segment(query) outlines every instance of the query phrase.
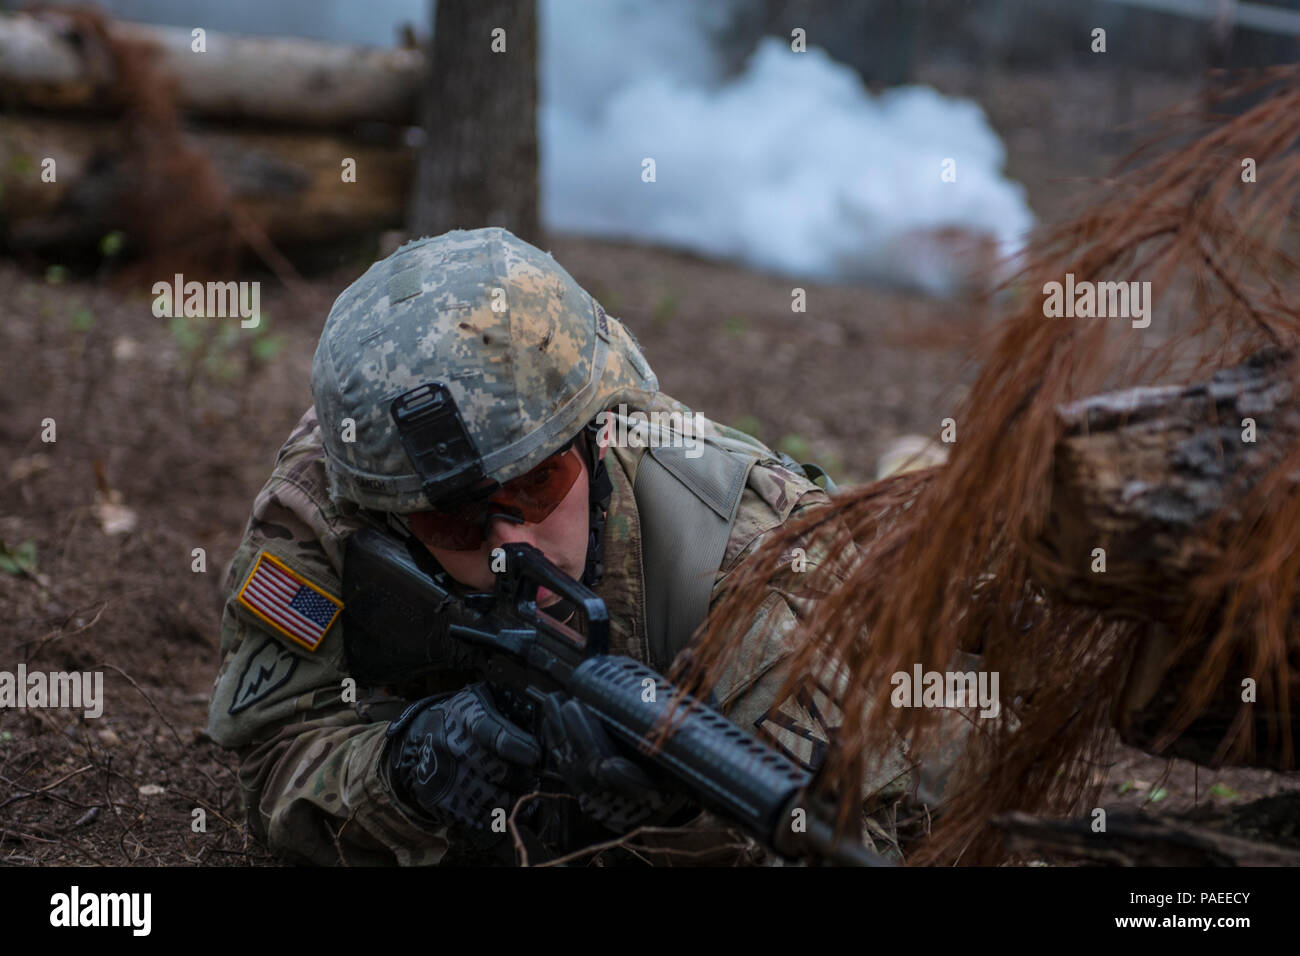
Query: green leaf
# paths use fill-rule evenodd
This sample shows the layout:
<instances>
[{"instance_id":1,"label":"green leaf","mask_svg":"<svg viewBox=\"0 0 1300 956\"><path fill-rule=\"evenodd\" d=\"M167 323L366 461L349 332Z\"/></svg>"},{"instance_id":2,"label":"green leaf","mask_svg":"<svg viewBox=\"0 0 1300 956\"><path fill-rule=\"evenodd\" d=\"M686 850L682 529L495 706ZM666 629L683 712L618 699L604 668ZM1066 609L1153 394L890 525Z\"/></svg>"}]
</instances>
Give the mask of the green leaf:
<instances>
[{"instance_id":1,"label":"green leaf","mask_svg":"<svg viewBox=\"0 0 1300 956\"><path fill-rule=\"evenodd\" d=\"M738 417L732 427L739 431L751 436L761 439L762 429L762 425L759 419L755 416L751 414L745 414Z\"/></svg>"},{"instance_id":2,"label":"green leaf","mask_svg":"<svg viewBox=\"0 0 1300 956\"><path fill-rule=\"evenodd\" d=\"M79 332L88 332L94 324L95 319L93 314L90 309L82 307L73 311L71 318L72 327Z\"/></svg>"},{"instance_id":3,"label":"green leaf","mask_svg":"<svg viewBox=\"0 0 1300 956\"><path fill-rule=\"evenodd\" d=\"M105 258L110 258L117 255L124 246L126 236L124 232L120 230L113 230L100 239L99 247L101 255Z\"/></svg>"},{"instance_id":4,"label":"green leaf","mask_svg":"<svg viewBox=\"0 0 1300 956\"><path fill-rule=\"evenodd\" d=\"M1165 799L1168 795L1167 789L1163 788L1157 788L1151 792L1150 797L1151 802L1159 802Z\"/></svg>"},{"instance_id":5,"label":"green leaf","mask_svg":"<svg viewBox=\"0 0 1300 956\"><path fill-rule=\"evenodd\" d=\"M0 742L7 742L13 739L12 733L8 731L2 731L0 734Z\"/></svg>"},{"instance_id":6,"label":"green leaf","mask_svg":"<svg viewBox=\"0 0 1300 956\"><path fill-rule=\"evenodd\" d=\"M655 308L652 323L655 328L664 328L671 320L676 311L678 303L677 298L673 293L665 293L660 298Z\"/></svg>"},{"instance_id":7,"label":"green leaf","mask_svg":"<svg viewBox=\"0 0 1300 956\"><path fill-rule=\"evenodd\" d=\"M782 451L798 461L802 462L811 458L811 447L809 441L799 434L787 434L778 441L777 450Z\"/></svg>"},{"instance_id":8,"label":"green leaf","mask_svg":"<svg viewBox=\"0 0 1300 956\"><path fill-rule=\"evenodd\" d=\"M256 338L251 345L251 353L254 359L260 362L269 362L279 352L283 344L282 337L277 336L264 336Z\"/></svg>"},{"instance_id":9,"label":"green leaf","mask_svg":"<svg viewBox=\"0 0 1300 956\"><path fill-rule=\"evenodd\" d=\"M239 380L243 371L238 364L227 357L220 354L210 354L204 364L204 369L210 379L215 382L228 384Z\"/></svg>"},{"instance_id":10,"label":"green leaf","mask_svg":"<svg viewBox=\"0 0 1300 956\"><path fill-rule=\"evenodd\" d=\"M169 330L180 348L187 352L194 352L201 343L196 325L184 316L176 315L169 319Z\"/></svg>"},{"instance_id":11,"label":"green leaf","mask_svg":"<svg viewBox=\"0 0 1300 956\"><path fill-rule=\"evenodd\" d=\"M1134 781L1128 780L1119 785L1118 792L1122 794L1134 789Z\"/></svg>"},{"instance_id":12,"label":"green leaf","mask_svg":"<svg viewBox=\"0 0 1300 956\"><path fill-rule=\"evenodd\" d=\"M241 333L239 327L234 324L223 324L219 328L215 343L215 347L222 351L229 351L239 342Z\"/></svg>"},{"instance_id":13,"label":"green leaf","mask_svg":"<svg viewBox=\"0 0 1300 956\"><path fill-rule=\"evenodd\" d=\"M1211 787L1209 792L1213 796L1229 800L1240 798L1241 794L1225 784L1217 783Z\"/></svg>"},{"instance_id":14,"label":"green leaf","mask_svg":"<svg viewBox=\"0 0 1300 956\"><path fill-rule=\"evenodd\" d=\"M27 539L20 544L11 548L7 546L0 540L0 571L14 575L25 573L34 573L37 565L36 542L32 539Z\"/></svg>"},{"instance_id":15,"label":"green leaf","mask_svg":"<svg viewBox=\"0 0 1300 956\"><path fill-rule=\"evenodd\" d=\"M62 265L49 265L45 272L45 279L47 283L55 285L63 283L67 279L68 273L67 267Z\"/></svg>"}]
</instances>

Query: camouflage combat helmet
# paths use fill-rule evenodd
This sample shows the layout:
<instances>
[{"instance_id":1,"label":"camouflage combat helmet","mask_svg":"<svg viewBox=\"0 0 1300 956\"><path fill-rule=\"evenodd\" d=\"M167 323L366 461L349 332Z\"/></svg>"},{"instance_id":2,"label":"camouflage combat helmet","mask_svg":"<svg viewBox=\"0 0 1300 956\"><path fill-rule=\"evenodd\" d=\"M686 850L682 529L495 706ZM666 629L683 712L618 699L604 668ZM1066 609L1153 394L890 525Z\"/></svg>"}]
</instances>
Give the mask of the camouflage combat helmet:
<instances>
[{"instance_id":1,"label":"camouflage combat helmet","mask_svg":"<svg viewBox=\"0 0 1300 956\"><path fill-rule=\"evenodd\" d=\"M377 511L404 513L424 510L525 474L575 435L602 410L657 390L657 380L629 332L601 308L552 257L501 228L456 231L408 243L372 266L337 298L327 318L313 362L312 389L328 463L331 495Z\"/></svg>"}]
</instances>

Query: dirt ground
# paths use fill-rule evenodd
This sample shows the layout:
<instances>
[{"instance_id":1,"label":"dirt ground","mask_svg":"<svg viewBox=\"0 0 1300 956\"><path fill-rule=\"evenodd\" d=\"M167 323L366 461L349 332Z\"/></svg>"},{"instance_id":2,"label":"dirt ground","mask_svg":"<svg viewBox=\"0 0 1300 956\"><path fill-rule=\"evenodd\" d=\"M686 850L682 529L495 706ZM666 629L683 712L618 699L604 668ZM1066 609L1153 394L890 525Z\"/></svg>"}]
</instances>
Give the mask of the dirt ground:
<instances>
[{"instance_id":1,"label":"dirt ground","mask_svg":"<svg viewBox=\"0 0 1300 956\"><path fill-rule=\"evenodd\" d=\"M240 331L237 320L154 318L146 288L122 289L109 276L75 275L46 263L0 261L0 539L7 554L32 554L27 571L0 574L0 670L104 671L104 713L94 720L68 710L0 710L0 862L9 864L244 865L271 862L245 831L232 757L205 737L208 694L217 668L221 578L276 451L309 402L310 359L330 302L370 261L361 253L312 279L307 295L294 297L269 278L262 284L263 327ZM883 289L807 284L808 313L790 313L791 281L660 249L556 236L549 247L574 276L637 335L665 391L706 414L826 467L838 480L866 481L887 441L903 432L935 433L972 377L971 353L990 332L991 309L976 301L938 301ZM1249 770L1210 771L1120 748L1105 773L1104 806L1182 809L1197 803L1236 804L1300 786L1298 775ZM1001 90L994 117L1012 152L1012 170L1027 183L1036 209L1051 218L1067 205L1063 179L1097 173L1112 147L1063 168L1054 158L1071 154L1068 135L1046 122L1032 84ZM53 418L56 441L42 442L44 420Z\"/></svg>"}]
</instances>

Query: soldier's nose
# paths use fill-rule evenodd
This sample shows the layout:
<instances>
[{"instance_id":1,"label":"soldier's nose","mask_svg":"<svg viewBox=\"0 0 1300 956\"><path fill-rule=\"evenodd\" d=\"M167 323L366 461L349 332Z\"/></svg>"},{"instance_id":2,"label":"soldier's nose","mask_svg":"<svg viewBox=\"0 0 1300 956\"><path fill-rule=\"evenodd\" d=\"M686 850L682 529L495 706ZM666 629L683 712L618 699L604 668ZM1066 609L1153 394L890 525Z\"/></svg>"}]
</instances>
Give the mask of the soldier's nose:
<instances>
[{"instance_id":1,"label":"soldier's nose","mask_svg":"<svg viewBox=\"0 0 1300 956\"><path fill-rule=\"evenodd\" d=\"M493 516L488 519L486 539L493 548L509 543L524 543L536 546L536 526L514 520L505 516Z\"/></svg>"}]
</instances>

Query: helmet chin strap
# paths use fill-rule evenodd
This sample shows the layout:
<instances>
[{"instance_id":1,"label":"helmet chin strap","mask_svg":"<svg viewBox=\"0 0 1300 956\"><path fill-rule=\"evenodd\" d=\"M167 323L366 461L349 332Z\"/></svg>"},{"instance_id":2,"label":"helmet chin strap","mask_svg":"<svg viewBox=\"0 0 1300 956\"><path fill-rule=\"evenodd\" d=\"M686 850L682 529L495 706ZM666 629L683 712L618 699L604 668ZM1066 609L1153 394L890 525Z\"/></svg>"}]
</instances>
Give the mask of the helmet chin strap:
<instances>
[{"instance_id":1,"label":"helmet chin strap","mask_svg":"<svg viewBox=\"0 0 1300 956\"><path fill-rule=\"evenodd\" d=\"M494 518L500 518L509 522L518 524L522 524L526 523L523 517L518 514L511 511L498 510L490 507L484 510L480 523L483 535L486 539L488 526Z\"/></svg>"},{"instance_id":2,"label":"helmet chin strap","mask_svg":"<svg viewBox=\"0 0 1300 956\"><path fill-rule=\"evenodd\" d=\"M580 442L588 466L589 492L588 543L583 574L581 580L586 586L595 589L603 578L603 555L604 533L609 502L613 489L604 460L599 453L599 446L596 439L599 429L593 422L584 428ZM562 599L545 609L545 613L561 621L568 621L576 610L576 605L566 599Z\"/></svg>"},{"instance_id":3,"label":"helmet chin strap","mask_svg":"<svg viewBox=\"0 0 1300 956\"><path fill-rule=\"evenodd\" d=\"M613 488L596 439L599 428L594 422L587 425L582 434L587 458L589 477L589 496L588 546L582 582L593 589L603 580L603 545L607 511Z\"/></svg>"},{"instance_id":4,"label":"helmet chin strap","mask_svg":"<svg viewBox=\"0 0 1300 956\"><path fill-rule=\"evenodd\" d=\"M588 540L581 582L594 589L603 580L603 545L607 511L613 488L597 439L600 428L594 421L586 425L576 441L587 463L589 512L588 521ZM488 508L482 517L484 534L490 521L498 517L519 524L525 523L523 517L510 512Z\"/></svg>"},{"instance_id":5,"label":"helmet chin strap","mask_svg":"<svg viewBox=\"0 0 1300 956\"><path fill-rule=\"evenodd\" d=\"M581 582L594 590L603 579L603 546L607 512L613 488L597 439L600 428L594 421L585 426L578 440L587 463L589 489L588 543ZM563 621L571 616L576 607L569 602L563 600L547 609L547 613ZM483 516L484 530L492 518L499 517L515 523L524 523L523 518L513 513L488 508ZM385 524L407 536L411 535L410 528L400 523L394 524L392 514L383 514Z\"/></svg>"}]
</instances>

